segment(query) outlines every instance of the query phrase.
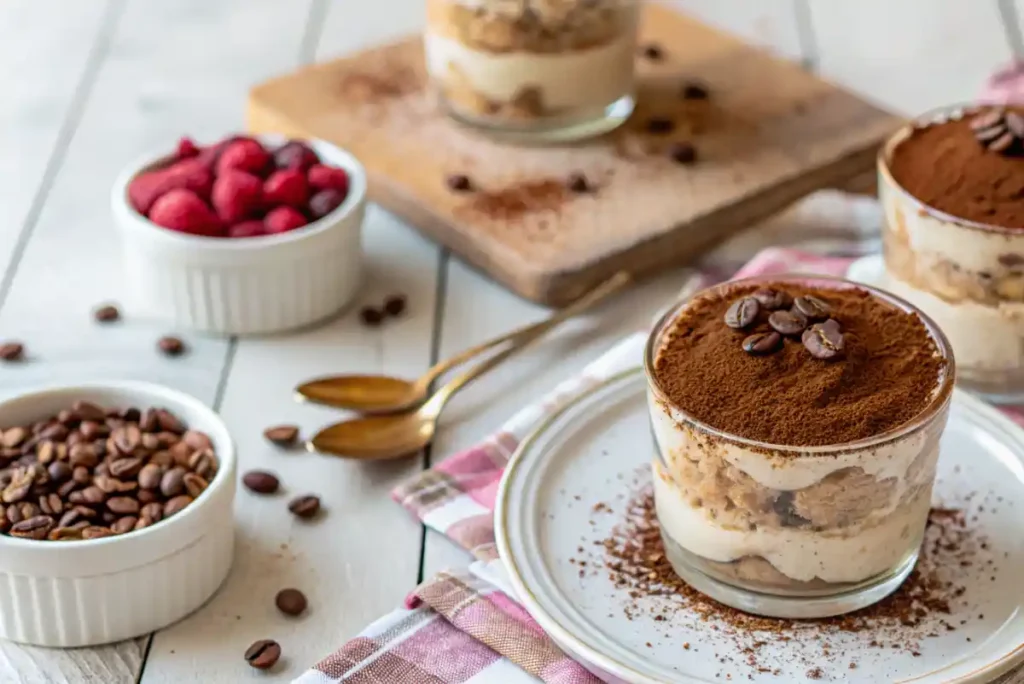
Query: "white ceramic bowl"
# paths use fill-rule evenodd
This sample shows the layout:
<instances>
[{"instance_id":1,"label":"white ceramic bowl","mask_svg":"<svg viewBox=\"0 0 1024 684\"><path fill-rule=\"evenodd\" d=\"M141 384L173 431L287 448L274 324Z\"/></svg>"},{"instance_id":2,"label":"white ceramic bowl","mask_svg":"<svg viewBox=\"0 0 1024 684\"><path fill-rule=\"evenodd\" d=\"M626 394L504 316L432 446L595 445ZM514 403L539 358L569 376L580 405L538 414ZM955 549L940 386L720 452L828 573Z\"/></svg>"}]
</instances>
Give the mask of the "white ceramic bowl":
<instances>
[{"instance_id":1,"label":"white ceramic bowl","mask_svg":"<svg viewBox=\"0 0 1024 684\"><path fill-rule=\"evenodd\" d=\"M306 141L327 165L342 167L350 176L349 196L337 209L321 219L299 229L278 235L233 239L188 235L157 226L129 205L127 187L136 175L169 162L170 157L152 154L124 169L112 191L112 208L121 232L132 303L144 316L159 318L199 331L223 334L262 334L298 328L332 316L352 300L362 280L361 228L366 204L366 175L360 163L351 155L326 141ZM269 147L286 142L283 136L262 135L254 137Z\"/></svg>"},{"instance_id":2,"label":"white ceramic bowl","mask_svg":"<svg viewBox=\"0 0 1024 684\"><path fill-rule=\"evenodd\" d=\"M206 490L179 514L151 526L119 536L82 541L37 541L0 535L0 638L47 647L76 647L112 642L143 635L181 619L207 601L227 577L233 554L233 502L236 486L236 461L233 442L222 420L198 400L169 388L129 381L38 389L0 403L0 427L6 428L47 417L81 399L103 406L164 407L193 428L209 434L219 461L219 471Z\"/></svg>"}]
</instances>

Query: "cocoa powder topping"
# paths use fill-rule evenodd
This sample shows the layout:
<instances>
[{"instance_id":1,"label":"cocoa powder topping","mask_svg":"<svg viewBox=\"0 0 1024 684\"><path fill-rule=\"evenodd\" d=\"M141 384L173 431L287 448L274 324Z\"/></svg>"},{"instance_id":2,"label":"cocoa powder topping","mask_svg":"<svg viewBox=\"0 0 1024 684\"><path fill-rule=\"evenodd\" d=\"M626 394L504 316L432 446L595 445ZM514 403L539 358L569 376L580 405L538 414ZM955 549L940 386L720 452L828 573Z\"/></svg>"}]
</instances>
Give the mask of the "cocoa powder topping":
<instances>
[{"instance_id":1,"label":"cocoa powder topping","mask_svg":"<svg viewBox=\"0 0 1024 684\"><path fill-rule=\"evenodd\" d=\"M842 328L843 355L830 359L815 358L797 337L785 336L771 353L753 354L743 348L750 335L773 332L768 320L771 312L762 307L755 322L741 330L728 327L722 319L736 300L749 296L766 285L726 285L698 297L667 327L653 363L656 380L671 403L703 423L738 436L777 445L802 446L834 445L875 436L909 422L933 402L947 363L920 317L902 310L859 288L810 287L792 282L779 282L768 286L793 298L810 295L829 305L831 318Z\"/></svg>"},{"instance_id":2,"label":"cocoa powder topping","mask_svg":"<svg viewBox=\"0 0 1024 684\"><path fill-rule=\"evenodd\" d=\"M890 165L892 176L899 185L922 203L950 215L971 221L1024 231L1024 159L991 149L979 142L976 131L972 130L972 122L991 113L989 108L960 119L937 123L916 130L895 148Z\"/></svg>"}]
</instances>

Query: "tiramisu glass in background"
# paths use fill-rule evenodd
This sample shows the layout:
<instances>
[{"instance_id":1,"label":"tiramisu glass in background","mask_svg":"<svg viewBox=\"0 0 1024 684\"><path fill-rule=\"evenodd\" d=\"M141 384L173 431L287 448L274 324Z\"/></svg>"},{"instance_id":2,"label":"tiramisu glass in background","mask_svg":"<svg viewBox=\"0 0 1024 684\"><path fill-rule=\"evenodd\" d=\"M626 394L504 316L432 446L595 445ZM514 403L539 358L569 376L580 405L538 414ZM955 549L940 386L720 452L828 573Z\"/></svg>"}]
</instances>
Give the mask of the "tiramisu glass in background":
<instances>
[{"instance_id":1,"label":"tiramisu glass in background","mask_svg":"<svg viewBox=\"0 0 1024 684\"><path fill-rule=\"evenodd\" d=\"M1024 397L1024 119L1016 112L989 107L967 108L956 107L934 112L904 127L884 147L878 159L879 191L885 214L883 233L887 288L915 304L933 318L946 333L956 354L959 383L993 401L1014 403Z\"/></svg>"},{"instance_id":2,"label":"tiramisu glass in background","mask_svg":"<svg viewBox=\"0 0 1024 684\"><path fill-rule=\"evenodd\" d=\"M952 352L939 328L907 303L881 291L830 278L786 276L733 281L699 293L668 312L650 335L645 357L650 415L656 448L653 464L655 504L668 559L684 581L720 602L748 612L778 617L805 618L843 614L874 603L898 588L916 563L930 505L940 438L946 422L955 373Z\"/></svg>"},{"instance_id":3,"label":"tiramisu glass in background","mask_svg":"<svg viewBox=\"0 0 1024 684\"><path fill-rule=\"evenodd\" d=\"M634 64L639 0L427 0L427 25L424 39L428 71L442 107L458 121L526 142L565 141L600 134L621 125L633 110Z\"/></svg>"}]
</instances>

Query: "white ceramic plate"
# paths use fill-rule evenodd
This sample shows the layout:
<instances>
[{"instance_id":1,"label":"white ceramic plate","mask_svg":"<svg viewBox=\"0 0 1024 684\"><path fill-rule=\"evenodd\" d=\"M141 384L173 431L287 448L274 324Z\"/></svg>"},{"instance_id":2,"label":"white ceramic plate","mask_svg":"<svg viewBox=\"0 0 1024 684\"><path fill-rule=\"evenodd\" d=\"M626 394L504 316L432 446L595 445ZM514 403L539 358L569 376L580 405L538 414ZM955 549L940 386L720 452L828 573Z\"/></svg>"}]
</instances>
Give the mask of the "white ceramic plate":
<instances>
[{"instance_id":1,"label":"white ceramic plate","mask_svg":"<svg viewBox=\"0 0 1024 684\"><path fill-rule=\"evenodd\" d=\"M776 683L806 680L810 666L821 666L823 681L950 683L987 681L1024 660L1024 439L1024 431L998 411L962 392L955 391L949 423L942 441L936 498L947 505L963 505L976 517L970 527L986 537L992 566L981 562L960 581L968 589L947 620L957 629L919 641L917 657L907 650L868 648L871 633L829 635L831 657L821 657L821 639L769 643L758 650L757 663L779 672L760 672L748 665L737 641L691 613L681 613L661 623L645 610L636 610L630 620L623 610L633 602L603 573L583 573L570 559L580 559L622 519L622 505L638 473L644 473L652 456L643 373L637 368L601 384L548 420L520 447L507 468L496 501L497 544L515 590L530 613L561 647L608 681L634 683L754 681ZM594 513L597 502L609 502L616 514ZM640 605L650 607L671 598L646 597Z\"/></svg>"},{"instance_id":2,"label":"white ceramic plate","mask_svg":"<svg viewBox=\"0 0 1024 684\"><path fill-rule=\"evenodd\" d=\"M886 275L883 258L881 254L873 254L868 256L862 257L851 263L847 270L846 277L851 280L868 285L886 289Z\"/></svg>"}]
</instances>

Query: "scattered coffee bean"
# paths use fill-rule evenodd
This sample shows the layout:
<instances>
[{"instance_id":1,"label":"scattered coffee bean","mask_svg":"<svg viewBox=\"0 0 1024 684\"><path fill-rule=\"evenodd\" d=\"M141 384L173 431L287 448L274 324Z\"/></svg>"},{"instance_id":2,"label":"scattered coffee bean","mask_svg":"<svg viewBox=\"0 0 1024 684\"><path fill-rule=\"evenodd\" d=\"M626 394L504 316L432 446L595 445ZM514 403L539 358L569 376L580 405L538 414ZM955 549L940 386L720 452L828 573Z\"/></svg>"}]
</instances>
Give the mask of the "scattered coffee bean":
<instances>
[{"instance_id":1,"label":"scattered coffee bean","mask_svg":"<svg viewBox=\"0 0 1024 684\"><path fill-rule=\"evenodd\" d=\"M787 293L783 291L770 288L763 288L756 291L751 295L757 300L762 307L768 310L776 310L788 308L792 305L792 297Z\"/></svg>"},{"instance_id":2,"label":"scattered coffee bean","mask_svg":"<svg viewBox=\"0 0 1024 684\"><path fill-rule=\"evenodd\" d=\"M812 326L802 334L802 342L813 357L822 360L828 360L841 356L845 349L845 338L838 328L838 324L819 323Z\"/></svg>"},{"instance_id":3,"label":"scattered coffee bean","mask_svg":"<svg viewBox=\"0 0 1024 684\"><path fill-rule=\"evenodd\" d=\"M281 656L281 647L277 642L267 639L255 641L247 650L244 655L245 659L252 667L263 670L269 669L275 665Z\"/></svg>"},{"instance_id":4,"label":"scattered coffee bean","mask_svg":"<svg viewBox=\"0 0 1024 684\"><path fill-rule=\"evenodd\" d=\"M21 343L15 342L8 342L0 344L0 360L7 361L18 361L22 359L24 354L24 347Z\"/></svg>"},{"instance_id":5,"label":"scattered coffee bean","mask_svg":"<svg viewBox=\"0 0 1024 684\"><path fill-rule=\"evenodd\" d=\"M448 176L446 180L447 185L452 191L465 192L472 190L473 185L469 177L465 175L458 174Z\"/></svg>"},{"instance_id":6,"label":"scattered coffee bean","mask_svg":"<svg viewBox=\"0 0 1024 684\"><path fill-rule=\"evenodd\" d=\"M158 339L158 349L164 354L168 356L179 356L185 351L186 347L185 343L179 338L171 336L166 336Z\"/></svg>"},{"instance_id":7,"label":"scattered coffee bean","mask_svg":"<svg viewBox=\"0 0 1024 684\"><path fill-rule=\"evenodd\" d=\"M373 307L367 306L360 309L360 317L364 325L371 327L376 327L380 325L384 318L384 313L380 310Z\"/></svg>"},{"instance_id":8,"label":"scattered coffee bean","mask_svg":"<svg viewBox=\"0 0 1024 684\"><path fill-rule=\"evenodd\" d=\"M781 335L792 336L800 335L806 328L808 324L806 317L796 311L791 311L780 310L773 311L768 320L770 327Z\"/></svg>"},{"instance_id":9,"label":"scattered coffee bean","mask_svg":"<svg viewBox=\"0 0 1024 684\"><path fill-rule=\"evenodd\" d=\"M756 321L760 308L758 301L751 297L744 297L735 301L727 310L724 316L724 322L728 327L736 329L742 329L747 327Z\"/></svg>"},{"instance_id":10,"label":"scattered coffee bean","mask_svg":"<svg viewBox=\"0 0 1024 684\"><path fill-rule=\"evenodd\" d=\"M782 346L782 337L776 332L770 332L766 333L755 333L745 338L742 343L742 347L745 352L754 355L763 355L772 353Z\"/></svg>"},{"instance_id":11,"label":"scattered coffee bean","mask_svg":"<svg viewBox=\"0 0 1024 684\"><path fill-rule=\"evenodd\" d=\"M664 57L664 53L661 47L657 44L653 43L649 43L643 47L641 52L642 56L651 61L661 61Z\"/></svg>"},{"instance_id":12,"label":"scattered coffee bean","mask_svg":"<svg viewBox=\"0 0 1024 684\"><path fill-rule=\"evenodd\" d=\"M675 127L675 123L670 119L662 117L655 117L648 120L646 126L647 132L656 135L664 135L672 132Z\"/></svg>"},{"instance_id":13,"label":"scattered coffee bean","mask_svg":"<svg viewBox=\"0 0 1024 684\"><path fill-rule=\"evenodd\" d=\"M796 297L794 301L794 309L811 321L822 320L828 317L830 312L830 307L826 302L819 298L812 295L805 295L807 296Z\"/></svg>"},{"instance_id":14,"label":"scattered coffee bean","mask_svg":"<svg viewBox=\"0 0 1024 684\"><path fill-rule=\"evenodd\" d=\"M299 435L299 430L298 426L292 425L282 425L273 427L266 429L263 434L266 439L276 445L282 447L291 447L295 445Z\"/></svg>"},{"instance_id":15,"label":"scattered coffee bean","mask_svg":"<svg viewBox=\"0 0 1024 684\"><path fill-rule=\"evenodd\" d=\"M312 495L305 495L296 498L291 501L288 506L289 510L299 518L308 519L315 517L320 510L321 505L319 497Z\"/></svg>"},{"instance_id":16,"label":"scattered coffee bean","mask_svg":"<svg viewBox=\"0 0 1024 684\"><path fill-rule=\"evenodd\" d=\"M307 599L301 591L293 588L287 588L278 592L275 598L275 603L278 609L283 613L290 616L297 616L304 612L307 607Z\"/></svg>"},{"instance_id":17,"label":"scattered coffee bean","mask_svg":"<svg viewBox=\"0 0 1024 684\"><path fill-rule=\"evenodd\" d=\"M243 484L250 490L256 493L263 494L271 494L277 492L279 487L279 481L277 477L271 473L264 471L255 470L247 472L243 476Z\"/></svg>"},{"instance_id":18,"label":"scattered coffee bean","mask_svg":"<svg viewBox=\"0 0 1024 684\"><path fill-rule=\"evenodd\" d=\"M113 305L104 305L95 309L93 313L94 319L98 322L105 323L118 321L120 317L120 313L117 307Z\"/></svg>"},{"instance_id":19,"label":"scattered coffee bean","mask_svg":"<svg viewBox=\"0 0 1024 684\"><path fill-rule=\"evenodd\" d=\"M704 100L708 99L710 94L707 87L698 83L688 83L683 86L681 94L684 100Z\"/></svg>"},{"instance_id":20,"label":"scattered coffee bean","mask_svg":"<svg viewBox=\"0 0 1024 684\"><path fill-rule=\"evenodd\" d=\"M384 300L383 309L388 315L394 317L400 316L405 311L406 305L406 299L404 295L391 295Z\"/></svg>"},{"instance_id":21,"label":"scattered coffee bean","mask_svg":"<svg viewBox=\"0 0 1024 684\"><path fill-rule=\"evenodd\" d=\"M568 186L571 191L578 194L587 193L592 191L592 187L585 176L579 173L570 174L568 181Z\"/></svg>"},{"instance_id":22,"label":"scattered coffee bean","mask_svg":"<svg viewBox=\"0 0 1024 684\"><path fill-rule=\"evenodd\" d=\"M697 149L690 143L681 142L675 143L670 146L668 151L669 157L679 164L688 165L695 163L697 160Z\"/></svg>"}]
</instances>

